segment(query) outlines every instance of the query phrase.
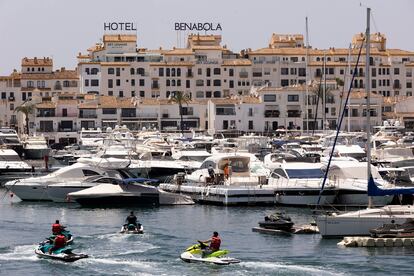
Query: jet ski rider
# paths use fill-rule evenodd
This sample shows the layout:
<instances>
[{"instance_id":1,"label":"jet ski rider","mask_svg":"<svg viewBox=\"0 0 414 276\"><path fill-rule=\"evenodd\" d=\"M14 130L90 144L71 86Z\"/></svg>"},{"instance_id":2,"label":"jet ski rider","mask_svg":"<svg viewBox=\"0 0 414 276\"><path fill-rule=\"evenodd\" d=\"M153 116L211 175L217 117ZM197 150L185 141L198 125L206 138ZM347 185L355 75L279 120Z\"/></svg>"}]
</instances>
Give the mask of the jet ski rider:
<instances>
[{"instance_id":1,"label":"jet ski rider","mask_svg":"<svg viewBox=\"0 0 414 276\"><path fill-rule=\"evenodd\" d=\"M213 234L213 235L209 240L205 241L198 241L202 246L203 248L203 244L210 243L208 248L204 249L202 255L203 257L207 256L212 253L217 251L220 250L221 240L220 236L219 236L218 232L214 231Z\"/></svg>"},{"instance_id":2,"label":"jet ski rider","mask_svg":"<svg viewBox=\"0 0 414 276\"><path fill-rule=\"evenodd\" d=\"M126 219L127 224L125 225L127 226L132 224L133 225L136 227L138 227L138 224L137 217L135 216L133 211L131 211L129 216Z\"/></svg>"},{"instance_id":3,"label":"jet ski rider","mask_svg":"<svg viewBox=\"0 0 414 276\"><path fill-rule=\"evenodd\" d=\"M61 234L63 229L65 228L60 224L59 220L56 220L54 224L52 224L52 234L55 235Z\"/></svg>"},{"instance_id":4,"label":"jet ski rider","mask_svg":"<svg viewBox=\"0 0 414 276\"><path fill-rule=\"evenodd\" d=\"M53 246L49 249L49 253L53 253L52 252L62 248L65 247L67 240L65 236L61 234L58 234L54 240L53 242Z\"/></svg>"}]
</instances>

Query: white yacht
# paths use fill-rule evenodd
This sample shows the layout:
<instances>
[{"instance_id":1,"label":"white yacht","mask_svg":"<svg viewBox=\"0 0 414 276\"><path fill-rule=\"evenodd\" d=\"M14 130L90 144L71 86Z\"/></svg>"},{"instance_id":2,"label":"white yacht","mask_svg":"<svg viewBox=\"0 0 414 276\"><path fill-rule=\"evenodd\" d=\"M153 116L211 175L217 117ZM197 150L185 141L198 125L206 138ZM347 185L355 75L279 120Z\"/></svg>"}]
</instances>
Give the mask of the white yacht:
<instances>
[{"instance_id":1,"label":"white yacht","mask_svg":"<svg viewBox=\"0 0 414 276\"><path fill-rule=\"evenodd\" d=\"M15 129L1 127L0 130L0 145L2 145L10 149L13 149L20 156L22 156L23 152L23 145L20 140L17 133Z\"/></svg>"},{"instance_id":2,"label":"white yacht","mask_svg":"<svg viewBox=\"0 0 414 276\"><path fill-rule=\"evenodd\" d=\"M35 136L30 136L26 137L23 141L24 149L24 155L25 159L43 159L45 155L49 155L50 149L47 144L46 140L44 136L37 136L33 135Z\"/></svg>"},{"instance_id":3,"label":"white yacht","mask_svg":"<svg viewBox=\"0 0 414 276\"><path fill-rule=\"evenodd\" d=\"M86 148L96 148L103 145L103 141L105 136L101 129L100 128L94 129L88 129L82 128L80 132L79 133L79 144Z\"/></svg>"},{"instance_id":4,"label":"white yacht","mask_svg":"<svg viewBox=\"0 0 414 276\"><path fill-rule=\"evenodd\" d=\"M16 179L28 176L32 174L32 169L30 165L20 159L19 155L12 149L0 148L0 185L11 179Z\"/></svg>"},{"instance_id":5,"label":"white yacht","mask_svg":"<svg viewBox=\"0 0 414 276\"><path fill-rule=\"evenodd\" d=\"M38 177L31 177L12 181L8 181L5 185L7 189L8 189L12 192L22 200L35 201L50 201L46 189L48 185L83 179L86 177L96 175L103 175L105 170L87 164L79 163L74 164L57 170L47 175Z\"/></svg>"},{"instance_id":6,"label":"white yacht","mask_svg":"<svg viewBox=\"0 0 414 276\"><path fill-rule=\"evenodd\" d=\"M167 191L176 192L189 195L197 202L209 204L229 205L270 204L275 204L275 191L267 186L267 177L270 173L253 154L243 153L231 154L215 154L205 160L199 169L186 176L182 184L181 179L178 175L175 183L166 183L160 184L160 188ZM229 174L227 178L224 174L224 167L229 166ZM213 179L208 171L210 167L214 169L214 177Z\"/></svg>"},{"instance_id":7,"label":"white yacht","mask_svg":"<svg viewBox=\"0 0 414 276\"><path fill-rule=\"evenodd\" d=\"M154 186L141 183L123 183L118 185L110 184L102 184L80 191L67 194L70 199L75 201L83 206L97 207L128 206L147 206L170 205L183 205L194 204L194 201L188 196L170 193L160 190Z\"/></svg>"},{"instance_id":8,"label":"white yacht","mask_svg":"<svg viewBox=\"0 0 414 276\"><path fill-rule=\"evenodd\" d=\"M325 238L331 238L347 236L357 236L370 235L369 230L375 228L382 226L384 224L402 224L408 219L414 219L414 207L411 205L406 205L402 206L398 205L389 205L379 208L370 208L352 212L340 213L334 213L316 217L316 221L321 235Z\"/></svg>"},{"instance_id":9,"label":"white yacht","mask_svg":"<svg viewBox=\"0 0 414 276\"><path fill-rule=\"evenodd\" d=\"M320 163L310 163L292 162L290 163L281 163L279 168L274 169L272 174L268 182L269 186L274 187L276 194L276 203L283 205L317 205L321 188L325 172L322 170L324 165ZM333 204L336 198L336 191L335 186L329 183L328 180L321 195L320 205L329 205Z\"/></svg>"},{"instance_id":10,"label":"white yacht","mask_svg":"<svg viewBox=\"0 0 414 276\"><path fill-rule=\"evenodd\" d=\"M329 182L336 187L338 194L336 203L340 205L355 206L367 206L368 202L367 187L368 187L367 176L367 162L343 161L334 161L330 167L328 175L329 177ZM379 173L377 168L371 165L371 170L372 176L378 186L382 188L391 189L396 186L383 179ZM391 203L393 196L378 196L373 198L373 204L376 206L382 206Z\"/></svg>"}]
</instances>

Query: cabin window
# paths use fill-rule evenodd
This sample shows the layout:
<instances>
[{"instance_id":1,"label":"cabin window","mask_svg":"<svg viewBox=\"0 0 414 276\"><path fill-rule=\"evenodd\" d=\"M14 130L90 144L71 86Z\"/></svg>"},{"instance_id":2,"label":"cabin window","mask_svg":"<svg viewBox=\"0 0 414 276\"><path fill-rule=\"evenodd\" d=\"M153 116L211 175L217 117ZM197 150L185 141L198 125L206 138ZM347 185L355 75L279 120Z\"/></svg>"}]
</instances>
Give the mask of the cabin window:
<instances>
[{"instance_id":1,"label":"cabin window","mask_svg":"<svg viewBox=\"0 0 414 276\"><path fill-rule=\"evenodd\" d=\"M91 170L83 169L82 171L84 175L85 176L89 176L100 175L100 174L96 172Z\"/></svg>"}]
</instances>

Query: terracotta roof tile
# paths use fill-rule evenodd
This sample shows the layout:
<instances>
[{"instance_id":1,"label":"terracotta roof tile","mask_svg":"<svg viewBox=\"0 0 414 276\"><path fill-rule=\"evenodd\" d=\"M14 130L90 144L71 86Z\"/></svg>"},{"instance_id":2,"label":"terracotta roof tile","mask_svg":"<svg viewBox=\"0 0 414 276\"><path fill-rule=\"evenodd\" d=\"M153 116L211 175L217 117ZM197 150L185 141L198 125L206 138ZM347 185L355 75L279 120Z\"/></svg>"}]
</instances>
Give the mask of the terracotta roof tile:
<instances>
[{"instance_id":1,"label":"terracotta roof tile","mask_svg":"<svg viewBox=\"0 0 414 276\"><path fill-rule=\"evenodd\" d=\"M136 42L137 40L137 36L135 35L117 34L109 34L103 36L103 42Z\"/></svg>"},{"instance_id":2,"label":"terracotta roof tile","mask_svg":"<svg viewBox=\"0 0 414 276\"><path fill-rule=\"evenodd\" d=\"M45 58L36 58L38 57L32 58L28 58L26 57L22 59L21 64L23 66L53 66L53 60L50 58L49 57Z\"/></svg>"}]
</instances>

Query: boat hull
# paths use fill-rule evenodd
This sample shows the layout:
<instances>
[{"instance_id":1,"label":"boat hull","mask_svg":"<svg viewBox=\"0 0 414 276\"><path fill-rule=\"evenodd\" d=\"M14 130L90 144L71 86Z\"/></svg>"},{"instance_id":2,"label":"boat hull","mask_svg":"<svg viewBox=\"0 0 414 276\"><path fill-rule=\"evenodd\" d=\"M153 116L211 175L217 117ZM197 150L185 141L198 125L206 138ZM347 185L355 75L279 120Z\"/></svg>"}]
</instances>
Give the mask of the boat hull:
<instances>
[{"instance_id":1,"label":"boat hull","mask_svg":"<svg viewBox=\"0 0 414 276\"><path fill-rule=\"evenodd\" d=\"M73 199L78 203L83 206L88 207L103 207L101 206L110 207L135 206L159 206L159 194L143 194L139 195L126 196L120 195L107 195L100 197L85 197Z\"/></svg>"}]
</instances>

